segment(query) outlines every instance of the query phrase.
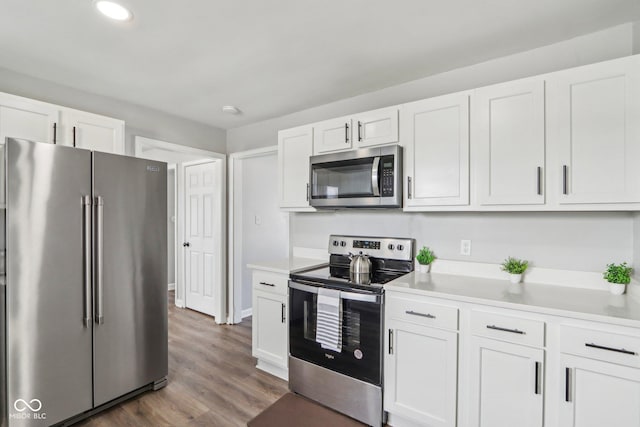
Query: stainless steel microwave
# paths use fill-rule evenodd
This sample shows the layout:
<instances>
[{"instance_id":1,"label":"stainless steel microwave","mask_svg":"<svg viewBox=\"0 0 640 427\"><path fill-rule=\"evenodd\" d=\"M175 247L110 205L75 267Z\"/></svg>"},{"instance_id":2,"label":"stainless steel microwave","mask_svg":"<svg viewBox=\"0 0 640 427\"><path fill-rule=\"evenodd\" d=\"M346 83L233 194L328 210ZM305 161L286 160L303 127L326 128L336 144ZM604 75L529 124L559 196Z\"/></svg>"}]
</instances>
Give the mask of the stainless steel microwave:
<instances>
[{"instance_id":1,"label":"stainless steel microwave","mask_svg":"<svg viewBox=\"0 0 640 427\"><path fill-rule=\"evenodd\" d=\"M402 206L402 147L396 145L313 156L310 157L310 191L309 198L311 206L318 208L397 208Z\"/></svg>"}]
</instances>

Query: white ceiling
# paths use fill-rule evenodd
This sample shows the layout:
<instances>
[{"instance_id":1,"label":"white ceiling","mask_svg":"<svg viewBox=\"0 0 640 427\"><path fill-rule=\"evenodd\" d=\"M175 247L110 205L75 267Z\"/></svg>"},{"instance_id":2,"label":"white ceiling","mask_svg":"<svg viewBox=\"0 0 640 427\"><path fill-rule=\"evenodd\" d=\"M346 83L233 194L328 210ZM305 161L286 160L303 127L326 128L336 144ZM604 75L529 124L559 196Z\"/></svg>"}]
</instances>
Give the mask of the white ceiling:
<instances>
[{"instance_id":1,"label":"white ceiling","mask_svg":"<svg viewBox=\"0 0 640 427\"><path fill-rule=\"evenodd\" d=\"M135 20L124 24L108 21L95 11L91 0L0 0L0 66L29 75L95 93L109 96L222 128L231 128L353 96L439 72L552 43L622 23L640 19L640 0L247 0L121 0L134 12ZM224 115L219 109L226 104L237 105L244 113L238 116Z\"/></svg>"}]
</instances>

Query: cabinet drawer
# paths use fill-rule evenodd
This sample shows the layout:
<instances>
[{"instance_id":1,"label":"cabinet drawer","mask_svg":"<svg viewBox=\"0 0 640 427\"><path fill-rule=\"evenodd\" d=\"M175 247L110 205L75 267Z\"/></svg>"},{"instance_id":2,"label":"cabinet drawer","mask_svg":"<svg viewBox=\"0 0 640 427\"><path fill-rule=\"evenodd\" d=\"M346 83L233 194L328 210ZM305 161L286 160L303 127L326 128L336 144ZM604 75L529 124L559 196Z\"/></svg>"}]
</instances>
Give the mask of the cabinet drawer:
<instances>
[{"instance_id":1,"label":"cabinet drawer","mask_svg":"<svg viewBox=\"0 0 640 427\"><path fill-rule=\"evenodd\" d=\"M474 335L482 336L537 347L544 347L545 341L545 323L542 321L510 316L482 311L472 310L471 315L471 330Z\"/></svg>"},{"instance_id":2,"label":"cabinet drawer","mask_svg":"<svg viewBox=\"0 0 640 427\"><path fill-rule=\"evenodd\" d=\"M633 367L640 368L640 336L625 335L612 333L604 331L563 325L560 330L560 343L561 352Z\"/></svg>"},{"instance_id":3,"label":"cabinet drawer","mask_svg":"<svg viewBox=\"0 0 640 427\"><path fill-rule=\"evenodd\" d=\"M387 297L385 309L388 317L401 321L405 321L422 325L445 329L458 330L458 309L454 307L437 304L426 301L418 297L414 299L404 298L392 295Z\"/></svg>"},{"instance_id":4,"label":"cabinet drawer","mask_svg":"<svg viewBox=\"0 0 640 427\"><path fill-rule=\"evenodd\" d=\"M286 275L258 270L254 270L253 275L253 287L258 290L277 293L285 296L288 292L288 276Z\"/></svg>"}]
</instances>

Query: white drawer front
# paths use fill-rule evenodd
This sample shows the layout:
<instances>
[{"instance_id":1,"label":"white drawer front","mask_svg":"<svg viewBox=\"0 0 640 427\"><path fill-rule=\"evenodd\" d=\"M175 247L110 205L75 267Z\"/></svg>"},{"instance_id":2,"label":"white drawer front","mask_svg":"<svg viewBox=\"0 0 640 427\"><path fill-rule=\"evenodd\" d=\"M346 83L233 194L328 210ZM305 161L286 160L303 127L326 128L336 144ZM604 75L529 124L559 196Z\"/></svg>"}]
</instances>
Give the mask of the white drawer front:
<instances>
[{"instance_id":1,"label":"white drawer front","mask_svg":"<svg viewBox=\"0 0 640 427\"><path fill-rule=\"evenodd\" d=\"M438 328L454 330L458 330L458 309L454 307L442 305L426 301L419 297L412 298L410 297L405 298L392 295L387 295L385 310L389 318Z\"/></svg>"},{"instance_id":2,"label":"white drawer front","mask_svg":"<svg viewBox=\"0 0 640 427\"><path fill-rule=\"evenodd\" d=\"M253 287L258 290L277 293L285 296L288 292L288 276L286 275L258 270L254 270L253 275Z\"/></svg>"},{"instance_id":3,"label":"white drawer front","mask_svg":"<svg viewBox=\"0 0 640 427\"><path fill-rule=\"evenodd\" d=\"M545 323L542 321L510 316L474 310L471 313L471 330L474 335L482 336L537 347L544 347L545 341Z\"/></svg>"},{"instance_id":4,"label":"white drawer front","mask_svg":"<svg viewBox=\"0 0 640 427\"><path fill-rule=\"evenodd\" d=\"M633 367L640 368L640 335L636 336L617 334L604 331L563 325L561 328L561 352Z\"/></svg>"}]
</instances>

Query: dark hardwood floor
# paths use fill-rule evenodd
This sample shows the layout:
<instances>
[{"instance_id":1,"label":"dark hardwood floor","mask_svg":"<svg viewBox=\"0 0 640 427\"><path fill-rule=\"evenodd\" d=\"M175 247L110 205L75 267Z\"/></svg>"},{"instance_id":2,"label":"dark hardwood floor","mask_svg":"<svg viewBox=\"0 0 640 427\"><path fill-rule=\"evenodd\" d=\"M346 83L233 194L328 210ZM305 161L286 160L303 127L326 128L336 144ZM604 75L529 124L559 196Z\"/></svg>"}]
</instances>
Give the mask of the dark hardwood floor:
<instances>
[{"instance_id":1,"label":"dark hardwood floor","mask_svg":"<svg viewBox=\"0 0 640 427\"><path fill-rule=\"evenodd\" d=\"M171 292L169 308L169 381L166 387L156 392L150 391L77 424L84 427L103 426L245 426L247 422L287 392L287 382L255 369L255 360L251 355L251 323L248 319L237 325L216 325L212 318L187 309L175 308Z\"/></svg>"}]
</instances>

